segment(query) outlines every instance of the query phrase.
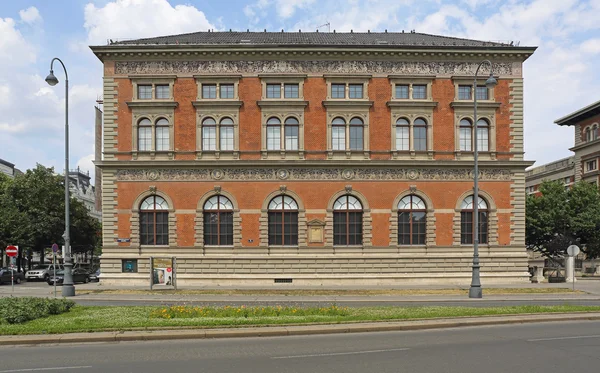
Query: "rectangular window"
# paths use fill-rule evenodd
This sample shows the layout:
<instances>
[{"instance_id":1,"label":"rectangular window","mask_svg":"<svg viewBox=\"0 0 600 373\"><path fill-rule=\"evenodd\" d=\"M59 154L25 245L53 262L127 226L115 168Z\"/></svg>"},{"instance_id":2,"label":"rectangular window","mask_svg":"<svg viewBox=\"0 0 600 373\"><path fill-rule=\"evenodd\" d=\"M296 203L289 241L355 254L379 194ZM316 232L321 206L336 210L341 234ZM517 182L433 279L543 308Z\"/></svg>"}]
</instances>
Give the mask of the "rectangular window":
<instances>
[{"instance_id":1,"label":"rectangular window","mask_svg":"<svg viewBox=\"0 0 600 373\"><path fill-rule=\"evenodd\" d=\"M396 98L399 99L409 99L409 85L396 85L395 90L396 88Z\"/></svg>"},{"instance_id":2,"label":"rectangular window","mask_svg":"<svg viewBox=\"0 0 600 373\"><path fill-rule=\"evenodd\" d=\"M138 271L137 259L123 259L122 262L122 272L125 273L137 273Z\"/></svg>"},{"instance_id":3,"label":"rectangular window","mask_svg":"<svg viewBox=\"0 0 600 373\"><path fill-rule=\"evenodd\" d=\"M413 85L413 99L426 99L427 97L427 86L425 85Z\"/></svg>"},{"instance_id":4,"label":"rectangular window","mask_svg":"<svg viewBox=\"0 0 600 373\"><path fill-rule=\"evenodd\" d=\"M156 85L156 99L170 99L170 86L168 85Z\"/></svg>"},{"instance_id":5,"label":"rectangular window","mask_svg":"<svg viewBox=\"0 0 600 373\"><path fill-rule=\"evenodd\" d=\"M216 149L216 127L203 127L202 132L202 145L203 143L202 149L205 151L215 151Z\"/></svg>"},{"instance_id":6,"label":"rectangular window","mask_svg":"<svg viewBox=\"0 0 600 373\"><path fill-rule=\"evenodd\" d=\"M587 161L586 164L586 171L593 171L597 169L597 161L595 160L591 160L593 161Z\"/></svg>"},{"instance_id":7,"label":"rectangular window","mask_svg":"<svg viewBox=\"0 0 600 373\"><path fill-rule=\"evenodd\" d=\"M141 151L150 151L151 149L152 135L152 131L151 127L139 127L138 130L138 150Z\"/></svg>"},{"instance_id":8,"label":"rectangular window","mask_svg":"<svg viewBox=\"0 0 600 373\"><path fill-rule=\"evenodd\" d=\"M345 84L339 84L335 83L337 84L331 84L331 97L333 98L344 99L345 97Z\"/></svg>"},{"instance_id":9,"label":"rectangular window","mask_svg":"<svg viewBox=\"0 0 600 373\"><path fill-rule=\"evenodd\" d=\"M570 177L566 177L564 181L566 183L564 184L569 184L571 182L571 178Z\"/></svg>"},{"instance_id":10,"label":"rectangular window","mask_svg":"<svg viewBox=\"0 0 600 373\"><path fill-rule=\"evenodd\" d=\"M216 99L217 97L216 92L217 92L216 88L216 84L203 84L202 87L202 97L205 99Z\"/></svg>"},{"instance_id":11,"label":"rectangular window","mask_svg":"<svg viewBox=\"0 0 600 373\"><path fill-rule=\"evenodd\" d=\"M156 151L166 151L170 149L169 138L169 127L156 127Z\"/></svg>"},{"instance_id":12,"label":"rectangular window","mask_svg":"<svg viewBox=\"0 0 600 373\"><path fill-rule=\"evenodd\" d=\"M461 244L473 244L473 212L461 212Z\"/></svg>"},{"instance_id":13,"label":"rectangular window","mask_svg":"<svg viewBox=\"0 0 600 373\"><path fill-rule=\"evenodd\" d=\"M363 126L350 126L350 150L363 150Z\"/></svg>"},{"instance_id":14,"label":"rectangular window","mask_svg":"<svg viewBox=\"0 0 600 373\"><path fill-rule=\"evenodd\" d=\"M268 126L267 129L267 150L280 150L281 144L281 128L278 126Z\"/></svg>"},{"instance_id":15,"label":"rectangular window","mask_svg":"<svg viewBox=\"0 0 600 373\"><path fill-rule=\"evenodd\" d=\"M269 98L281 98L281 85L279 84L267 84L266 87L266 97Z\"/></svg>"},{"instance_id":16,"label":"rectangular window","mask_svg":"<svg viewBox=\"0 0 600 373\"><path fill-rule=\"evenodd\" d=\"M349 98L352 99L362 99L363 97L363 84L349 84Z\"/></svg>"},{"instance_id":17,"label":"rectangular window","mask_svg":"<svg viewBox=\"0 0 600 373\"><path fill-rule=\"evenodd\" d=\"M335 150L345 150L346 147L345 142L345 126L333 126L332 129L332 149Z\"/></svg>"},{"instance_id":18,"label":"rectangular window","mask_svg":"<svg viewBox=\"0 0 600 373\"><path fill-rule=\"evenodd\" d=\"M348 245L347 232L347 225L346 218L347 220L346 212L334 212L334 245Z\"/></svg>"},{"instance_id":19,"label":"rectangular window","mask_svg":"<svg viewBox=\"0 0 600 373\"><path fill-rule=\"evenodd\" d=\"M412 212L412 245L424 245L426 237L426 212Z\"/></svg>"},{"instance_id":20,"label":"rectangular window","mask_svg":"<svg viewBox=\"0 0 600 373\"><path fill-rule=\"evenodd\" d=\"M410 238L411 238L410 233L410 212L401 212L398 216L398 245L411 245Z\"/></svg>"},{"instance_id":21,"label":"rectangular window","mask_svg":"<svg viewBox=\"0 0 600 373\"><path fill-rule=\"evenodd\" d=\"M283 238L283 244L288 246L292 245L294 246L298 245L298 212L284 212Z\"/></svg>"},{"instance_id":22,"label":"rectangular window","mask_svg":"<svg viewBox=\"0 0 600 373\"><path fill-rule=\"evenodd\" d=\"M459 85L458 90L458 99L461 100L471 100L472 98L471 91L472 93L472 87L469 85Z\"/></svg>"},{"instance_id":23,"label":"rectangular window","mask_svg":"<svg viewBox=\"0 0 600 373\"><path fill-rule=\"evenodd\" d=\"M220 84L220 98L223 99L233 99L234 97L234 84Z\"/></svg>"},{"instance_id":24,"label":"rectangular window","mask_svg":"<svg viewBox=\"0 0 600 373\"><path fill-rule=\"evenodd\" d=\"M478 151L482 151L485 152L489 151L489 131L487 127L485 128L478 128L477 137L477 139Z\"/></svg>"},{"instance_id":25,"label":"rectangular window","mask_svg":"<svg viewBox=\"0 0 600 373\"><path fill-rule=\"evenodd\" d=\"M220 150L223 151L233 151L234 149L234 127L224 126L220 128Z\"/></svg>"},{"instance_id":26,"label":"rectangular window","mask_svg":"<svg viewBox=\"0 0 600 373\"><path fill-rule=\"evenodd\" d=\"M168 245L168 212L156 212L156 245Z\"/></svg>"},{"instance_id":27,"label":"rectangular window","mask_svg":"<svg viewBox=\"0 0 600 373\"><path fill-rule=\"evenodd\" d=\"M396 150L404 151L408 151L409 149L409 128L407 127L396 127Z\"/></svg>"},{"instance_id":28,"label":"rectangular window","mask_svg":"<svg viewBox=\"0 0 600 373\"><path fill-rule=\"evenodd\" d=\"M139 85L137 86L138 90L138 99L152 99L152 85Z\"/></svg>"},{"instance_id":29,"label":"rectangular window","mask_svg":"<svg viewBox=\"0 0 600 373\"><path fill-rule=\"evenodd\" d=\"M426 127L413 127L414 137L413 142L414 150L417 151L426 151L427 149Z\"/></svg>"},{"instance_id":30,"label":"rectangular window","mask_svg":"<svg viewBox=\"0 0 600 373\"><path fill-rule=\"evenodd\" d=\"M477 86L476 94L477 100L489 100L489 91L487 87L485 86Z\"/></svg>"},{"instance_id":31,"label":"rectangular window","mask_svg":"<svg viewBox=\"0 0 600 373\"><path fill-rule=\"evenodd\" d=\"M298 132L299 128L296 126L285 126L285 149L288 150L298 150Z\"/></svg>"},{"instance_id":32,"label":"rectangular window","mask_svg":"<svg viewBox=\"0 0 600 373\"><path fill-rule=\"evenodd\" d=\"M283 215L280 213L268 213L268 221L269 245L283 245Z\"/></svg>"},{"instance_id":33,"label":"rectangular window","mask_svg":"<svg viewBox=\"0 0 600 373\"><path fill-rule=\"evenodd\" d=\"M463 151L471 151L472 149L471 128L460 128L460 135L459 140L460 150Z\"/></svg>"},{"instance_id":34,"label":"rectangular window","mask_svg":"<svg viewBox=\"0 0 600 373\"><path fill-rule=\"evenodd\" d=\"M299 84L285 84L284 87L284 97L287 98L299 98Z\"/></svg>"}]
</instances>

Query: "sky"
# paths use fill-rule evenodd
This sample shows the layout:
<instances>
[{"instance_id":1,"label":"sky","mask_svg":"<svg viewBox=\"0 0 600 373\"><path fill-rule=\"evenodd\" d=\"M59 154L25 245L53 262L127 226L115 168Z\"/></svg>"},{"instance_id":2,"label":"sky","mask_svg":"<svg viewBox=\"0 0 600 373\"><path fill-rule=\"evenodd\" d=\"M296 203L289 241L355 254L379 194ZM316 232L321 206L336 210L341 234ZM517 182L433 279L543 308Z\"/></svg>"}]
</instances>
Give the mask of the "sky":
<instances>
[{"instance_id":1,"label":"sky","mask_svg":"<svg viewBox=\"0 0 600 373\"><path fill-rule=\"evenodd\" d=\"M328 31L324 24L329 23L332 31L389 31L414 30L418 32L483 40L519 42L521 46L538 46L537 52L524 63L525 93L525 159L535 161L539 165L572 155L568 148L573 146L573 128L554 125L555 120L600 99L600 0L326 0L181 0L1 0L0 5L0 157L22 170L35 167L36 163L54 167L57 172L64 170L64 72L58 63L53 67L60 84L50 88L45 81L53 56L65 62L69 77L70 169L78 167L93 174L94 134L94 107L102 92L102 64L89 49L88 45L105 45L109 40L158 36L212 29L216 30L291 31Z\"/></svg>"}]
</instances>

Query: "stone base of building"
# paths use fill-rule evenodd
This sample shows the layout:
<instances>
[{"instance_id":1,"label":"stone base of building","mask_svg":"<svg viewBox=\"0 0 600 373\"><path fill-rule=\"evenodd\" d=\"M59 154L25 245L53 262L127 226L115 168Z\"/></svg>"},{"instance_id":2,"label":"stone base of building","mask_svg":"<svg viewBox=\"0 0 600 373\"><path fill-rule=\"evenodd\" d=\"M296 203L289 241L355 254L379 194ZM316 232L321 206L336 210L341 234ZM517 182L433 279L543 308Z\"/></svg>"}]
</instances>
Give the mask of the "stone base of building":
<instances>
[{"instance_id":1,"label":"stone base of building","mask_svg":"<svg viewBox=\"0 0 600 373\"><path fill-rule=\"evenodd\" d=\"M443 248L438 247L410 253L400 252L374 253L361 248L359 252L333 254L329 252L310 255L290 252L285 255L281 253L274 255L269 253L243 254L221 253L204 254L202 249L196 250L184 248L163 249L136 249L116 247L105 249L101 259L101 282L110 285L149 286L150 276L150 258L176 257L176 280L178 286L282 287L297 286L315 287L359 286L454 285L468 286L471 281L472 249L467 247ZM482 285L507 284L524 284L530 281L526 251L515 247L489 247L480 251ZM123 260L137 260L137 273L123 273Z\"/></svg>"}]
</instances>

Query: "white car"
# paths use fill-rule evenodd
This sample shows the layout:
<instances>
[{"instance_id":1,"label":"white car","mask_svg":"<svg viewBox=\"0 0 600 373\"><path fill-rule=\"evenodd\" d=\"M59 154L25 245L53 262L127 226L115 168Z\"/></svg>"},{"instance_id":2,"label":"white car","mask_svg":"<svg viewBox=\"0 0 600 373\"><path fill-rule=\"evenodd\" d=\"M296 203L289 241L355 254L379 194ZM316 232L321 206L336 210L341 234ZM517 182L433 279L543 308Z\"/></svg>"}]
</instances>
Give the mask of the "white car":
<instances>
[{"instance_id":1,"label":"white car","mask_svg":"<svg viewBox=\"0 0 600 373\"><path fill-rule=\"evenodd\" d=\"M53 275L53 271L54 269L52 264L43 264L41 265L36 265L33 269L26 272L25 277L28 280L38 280L47 281L49 277ZM57 271L64 269L62 265L56 265Z\"/></svg>"}]
</instances>

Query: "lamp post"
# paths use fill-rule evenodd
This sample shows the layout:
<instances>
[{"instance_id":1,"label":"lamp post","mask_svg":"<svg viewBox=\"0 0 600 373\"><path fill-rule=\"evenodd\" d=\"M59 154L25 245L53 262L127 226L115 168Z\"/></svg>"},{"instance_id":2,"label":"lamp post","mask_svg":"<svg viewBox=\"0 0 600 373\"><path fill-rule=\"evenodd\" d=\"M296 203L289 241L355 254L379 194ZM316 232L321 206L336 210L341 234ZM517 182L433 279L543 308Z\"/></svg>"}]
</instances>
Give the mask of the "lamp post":
<instances>
[{"instance_id":1,"label":"lamp post","mask_svg":"<svg viewBox=\"0 0 600 373\"><path fill-rule=\"evenodd\" d=\"M72 270L72 263L70 243L70 207L69 184L69 138L68 115L68 76L66 68L63 62L58 58L53 58L51 62L50 72L45 81L51 86L55 86L59 82L53 72L53 64L55 60L61 63L65 73L65 176L64 186L65 194L65 231L63 236L65 245L64 256L64 278L62 290L63 297L70 297L75 295L75 288L73 283Z\"/></svg>"},{"instance_id":2,"label":"lamp post","mask_svg":"<svg viewBox=\"0 0 600 373\"><path fill-rule=\"evenodd\" d=\"M479 212L478 207L479 199L478 176L478 150L477 135L478 131L477 118L477 75L482 65L487 63L490 68L490 74L485 83L487 88L492 88L496 86L497 82L493 76L492 67L493 69L492 63L488 60L483 60L478 66L475 73L473 85L474 111L473 151L474 153L474 177L473 200L473 212L474 216L473 220L474 226L473 232L474 236L474 246L472 272L472 279L469 291L469 298L482 298L482 292L480 280L480 267L478 247L479 243Z\"/></svg>"}]
</instances>

